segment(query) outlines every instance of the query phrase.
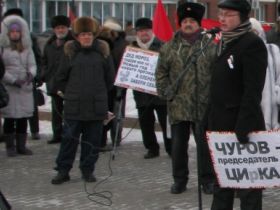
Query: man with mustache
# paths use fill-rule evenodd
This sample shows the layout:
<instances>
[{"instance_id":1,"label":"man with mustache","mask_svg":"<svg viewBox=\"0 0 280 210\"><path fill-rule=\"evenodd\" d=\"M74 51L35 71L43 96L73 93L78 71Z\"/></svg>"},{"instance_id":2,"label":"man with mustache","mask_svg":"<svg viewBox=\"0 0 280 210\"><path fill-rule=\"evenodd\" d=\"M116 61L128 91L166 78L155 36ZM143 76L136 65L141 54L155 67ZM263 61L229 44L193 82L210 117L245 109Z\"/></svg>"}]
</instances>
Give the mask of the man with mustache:
<instances>
[{"instance_id":1,"label":"man with mustache","mask_svg":"<svg viewBox=\"0 0 280 210\"><path fill-rule=\"evenodd\" d=\"M188 158L188 143L190 136L190 130L192 129L197 143L198 143L201 153L203 167L201 175L203 191L208 194L212 194L213 184L213 176L209 153L204 136L205 132L205 124L204 120L208 101L210 77L210 66L215 54L215 45L209 40L209 35L202 35L201 21L206 7L198 3L185 2L180 5L177 10L178 22L180 26L180 30L175 34L174 38L163 46L160 52L159 60L156 75L157 90L160 97L167 100L168 113L171 125L172 145L172 164L174 183L171 188L171 194L179 194L185 191L189 179ZM197 58L195 62L189 62L195 52L197 52L209 42L211 42L203 51L203 53ZM180 74L185 70L186 72L181 78L179 83L176 81ZM193 63L186 69L187 62ZM167 93L171 86L172 94Z\"/></svg>"}]
</instances>

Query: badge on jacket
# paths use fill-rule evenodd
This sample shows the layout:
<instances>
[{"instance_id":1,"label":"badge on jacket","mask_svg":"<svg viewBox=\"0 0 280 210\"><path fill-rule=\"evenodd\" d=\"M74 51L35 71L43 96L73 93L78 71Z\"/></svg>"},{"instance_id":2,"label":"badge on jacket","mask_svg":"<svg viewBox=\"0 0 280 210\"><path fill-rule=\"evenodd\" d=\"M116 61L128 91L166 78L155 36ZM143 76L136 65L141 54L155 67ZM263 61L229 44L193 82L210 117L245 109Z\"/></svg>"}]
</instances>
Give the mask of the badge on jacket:
<instances>
[{"instance_id":1,"label":"badge on jacket","mask_svg":"<svg viewBox=\"0 0 280 210\"><path fill-rule=\"evenodd\" d=\"M233 66L234 62L233 55L232 56L231 54L227 60L228 64L230 69L234 69L234 64Z\"/></svg>"}]
</instances>

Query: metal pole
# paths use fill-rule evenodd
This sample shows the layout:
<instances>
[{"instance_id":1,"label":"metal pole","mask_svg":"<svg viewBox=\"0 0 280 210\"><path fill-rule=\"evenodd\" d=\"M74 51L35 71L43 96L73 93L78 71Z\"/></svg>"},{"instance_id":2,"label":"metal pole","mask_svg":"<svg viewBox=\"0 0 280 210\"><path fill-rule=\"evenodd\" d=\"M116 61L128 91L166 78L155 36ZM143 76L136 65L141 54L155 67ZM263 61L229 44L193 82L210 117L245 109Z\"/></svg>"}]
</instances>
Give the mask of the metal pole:
<instances>
[{"instance_id":1,"label":"metal pole","mask_svg":"<svg viewBox=\"0 0 280 210\"><path fill-rule=\"evenodd\" d=\"M1 32L1 28L2 16L3 4L4 4L3 0L0 0L0 34Z\"/></svg>"},{"instance_id":2,"label":"metal pole","mask_svg":"<svg viewBox=\"0 0 280 210\"><path fill-rule=\"evenodd\" d=\"M279 15L278 12L278 8L279 0L276 0L275 9L275 22L276 22Z\"/></svg>"}]
</instances>

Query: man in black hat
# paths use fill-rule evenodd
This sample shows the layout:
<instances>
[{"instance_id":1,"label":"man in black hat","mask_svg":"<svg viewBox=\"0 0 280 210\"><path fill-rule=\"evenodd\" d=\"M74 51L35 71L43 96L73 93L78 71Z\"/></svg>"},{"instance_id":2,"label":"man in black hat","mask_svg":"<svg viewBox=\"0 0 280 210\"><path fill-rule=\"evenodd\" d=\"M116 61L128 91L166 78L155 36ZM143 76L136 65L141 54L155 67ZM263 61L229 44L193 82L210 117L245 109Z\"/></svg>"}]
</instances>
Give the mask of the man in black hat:
<instances>
[{"instance_id":1,"label":"man in black hat","mask_svg":"<svg viewBox=\"0 0 280 210\"><path fill-rule=\"evenodd\" d=\"M58 69L60 57L62 56L63 52L64 44L69 40L74 40L69 30L70 22L69 18L63 15L59 15L55 16L51 19L51 25L53 29L54 35L50 37L45 46L43 54L42 65L42 69L41 78L43 82L46 82L47 92L48 95L51 96L52 114L52 125L53 135L52 139L47 142L50 144L52 144L61 142L62 128L63 103L63 99L59 96L54 88L54 76Z\"/></svg>"},{"instance_id":2,"label":"man in black hat","mask_svg":"<svg viewBox=\"0 0 280 210\"><path fill-rule=\"evenodd\" d=\"M258 131L265 130L265 126L264 119L261 108L261 98L264 84L267 65L267 51L264 43L257 35L252 32L249 17L251 6L247 0L223 0L218 4L219 10L218 17L221 25L222 37L218 47L218 56L213 66L210 95L211 106L209 112L209 130L214 131L229 131L235 133L239 143L244 145L249 143L249 139L248 134L253 131ZM241 210L262 210L262 189L243 189L237 190L226 188L221 188L217 183L214 190L214 195L211 210L226 210L233 209L234 194L236 190L241 202Z\"/></svg>"},{"instance_id":3,"label":"man in black hat","mask_svg":"<svg viewBox=\"0 0 280 210\"><path fill-rule=\"evenodd\" d=\"M189 179L188 158L188 144L190 136L190 129L192 128L202 158L201 163L203 166L201 176L203 189L206 194L212 193L213 185L213 175L209 152L206 143L204 136L206 126L203 120L205 116L209 93L210 75L210 66L215 54L215 47L212 42L208 45L200 56L187 69L187 73L182 76L179 83L178 78L181 73L186 70L186 66L194 52L198 51L209 42L209 35L202 35L201 21L203 17L205 9L203 5L196 3L187 2L180 4L177 10L178 21L181 29L177 32L172 40L163 46L160 52L158 67L156 73L156 80L158 93L160 97L167 100L168 114L171 123L172 145L172 170L174 183L171 187L171 194L179 194L185 191ZM168 94L170 86L173 91ZM173 89L176 85L176 90Z\"/></svg>"},{"instance_id":4,"label":"man in black hat","mask_svg":"<svg viewBox=\"0 0 280 210\"><path fill-rule=\"evenodd\" d=\"M165 148L166 152L171 156L171 139L167 137L166 129L167 125L167 111L166 102L158 97L150 94L141 92L134 90L133 92L136 105L138 112L139 122L141 130L143 141L145 147L148 151L144 156L145 159L149 159L154 158L159 156L159 144L158 144L155 132L155 116L154 112L156 112L160 124L162 129ZM132 46L143 49L148 50L155 51L159 51L159 50L163 43L158 39L154 35L152 29L152 21L148 18L140 18L135 22L136 36L136 41L132 42Z\"/></svg>"}]
</instances>

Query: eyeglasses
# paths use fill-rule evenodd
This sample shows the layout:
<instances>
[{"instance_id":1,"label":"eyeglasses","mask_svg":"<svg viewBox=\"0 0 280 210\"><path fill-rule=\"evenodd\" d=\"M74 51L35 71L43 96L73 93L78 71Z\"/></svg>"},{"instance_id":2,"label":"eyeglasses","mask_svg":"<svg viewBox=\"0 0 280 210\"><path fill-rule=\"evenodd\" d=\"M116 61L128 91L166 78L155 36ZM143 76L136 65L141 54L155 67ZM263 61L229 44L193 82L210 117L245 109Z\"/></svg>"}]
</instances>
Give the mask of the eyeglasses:
<instances>
[{"instance_id":1,"label":"eyeglasses","mask_svg":"<svg viewBox=\"0 0 280 210\"><path fill-rule=\"evenodd\" d=\"M228 18L232 17L237 16L240 14L238 13L231 13L223 12L219 12L218 14L218 18Z\"/></svg>"}]
</instances>

